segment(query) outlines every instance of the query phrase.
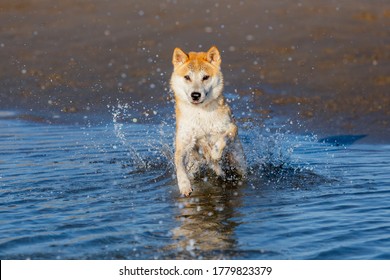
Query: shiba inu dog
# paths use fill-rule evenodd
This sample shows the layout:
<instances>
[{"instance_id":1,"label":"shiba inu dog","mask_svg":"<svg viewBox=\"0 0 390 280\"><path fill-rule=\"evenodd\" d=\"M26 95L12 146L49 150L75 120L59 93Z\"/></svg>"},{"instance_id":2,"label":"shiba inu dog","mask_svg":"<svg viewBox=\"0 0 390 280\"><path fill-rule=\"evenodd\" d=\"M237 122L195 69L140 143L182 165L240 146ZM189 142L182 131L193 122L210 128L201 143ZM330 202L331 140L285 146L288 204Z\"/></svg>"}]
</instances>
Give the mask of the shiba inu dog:
<instances>
[{"instance_id":1,"label":"shiba inu dog","mask_svg":"<svg viewBox=\"0 0 390 280\"><path fill-rule=\"evenodd\" d=\"M238 129L233 119L230 107L225 102L223 94L223 78L220 68L221 60L220 53L214 45L206 52L192 52L186 53L179 48L174 49L172 62L174 67L170 82L171 88L174 92L176 105L175 109L176 119L175 154L174 158L179 189L182 195L189 196L192 192L191 179L206 169L210 170L220 177L224 178L229 174L234 174L244 178L246 171L245 157L238 136Z\"/></svg>"}]
</instances>

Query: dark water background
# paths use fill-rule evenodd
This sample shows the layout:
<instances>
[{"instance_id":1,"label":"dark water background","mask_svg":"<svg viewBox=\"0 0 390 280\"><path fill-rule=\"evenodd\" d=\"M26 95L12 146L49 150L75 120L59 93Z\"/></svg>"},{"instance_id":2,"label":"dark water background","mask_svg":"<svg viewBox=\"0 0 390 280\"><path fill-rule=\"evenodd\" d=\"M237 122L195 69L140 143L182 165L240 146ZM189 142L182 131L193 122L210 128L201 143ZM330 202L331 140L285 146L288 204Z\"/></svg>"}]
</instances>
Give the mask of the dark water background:
<instances>
[{"instance_id":1,"label":"dark water background","mask_svg":"<svg viewBox=\"0 0 390 280\"><path fill-rule=\"evenodd\" d=\"M121 105L112 110L112 120L98 125L54 125L15 120L12 112L2 112L9 117L0 120L0 193L0 258L8 259L241 259L390 259L390 145L353 144L346 146L348 136L339 137L339 146L321 142L313 135L296 135L284 132L272 125L261 127L243 123L240 134L248 159L250 174L247 181L234 184L213 179L198 181L190 198L180 197L176 183L172 161L173 122L146 124L130 117L124 122L124 117L129 115L129 109Z\"/></svg>"}]
</instances>

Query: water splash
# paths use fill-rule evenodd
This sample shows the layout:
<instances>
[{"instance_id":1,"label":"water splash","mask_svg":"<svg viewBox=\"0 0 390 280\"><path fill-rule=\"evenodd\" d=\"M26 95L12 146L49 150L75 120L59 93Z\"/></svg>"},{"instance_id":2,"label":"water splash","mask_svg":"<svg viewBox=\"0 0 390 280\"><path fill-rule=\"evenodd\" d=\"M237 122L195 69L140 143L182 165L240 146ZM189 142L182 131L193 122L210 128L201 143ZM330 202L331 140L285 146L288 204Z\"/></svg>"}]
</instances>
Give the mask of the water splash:
<instances>
[{"instance_id":1,"label":"water splash","mask_svg":"<svg viewBox=\"0 0 390 280\"><path fill-rule=\"evenodd\" d=\"M240 135L244 149L247 158L249 179L247 183L255 189L262 187L270 186L273 188L280 188L286 186L290 186L295 189L299 189L305 186L310 186L322 183L329 180L326 165L320 170L315 170L316 157L308 157L307 154L313 152L314 154L327 149L319 144L316 135L297 135L290 133L288 129L282 125L277 126L267 125L260 126L253 123L246 123Z\"/></svg>"},{"instance_id":2,"label":"water splash","mask_svg":"<svg viewBox=\"0 0 390 280\"><path fill-rule=\"evenodd\" d=\"M162 122L158 125L151 124L143 125L143 121L133 117L134 115L134 110L130 104L118 102L116 106L109 107L112 115L112 121L114 133L120 144L127 152L133 165L139 170L149 170L157 168L164 168L172 171L173 163L173 133L172 126L166 122ZM127 130L129 123L133 125L139 125L141 130L141 136L138 141L142 142L135 146L133 135L127 135L128 131L134 131L131 129ZM143 148L139 149L142 144Z\"/></svg>"},{"instance_id":3,"label":"water splash","mask_svg":"<svg viewBox=\"0 0 390 280\"><path fill-rule=\"evenodd\" d=\"M131 157L132 161L138 168L145 169L147 168L147 164L141 156L134 148L130 143L126 137L123 127L123 123L119 121L127 119L131 116L131 108L129 104L121 104L119 101L117 107L111 107L112 120L114 127L114 131L115 135L122 145L124 147L128 150L128 152ZM133 122L136 122L137 119L133 118Z\"/></svg>"}]
</instances>

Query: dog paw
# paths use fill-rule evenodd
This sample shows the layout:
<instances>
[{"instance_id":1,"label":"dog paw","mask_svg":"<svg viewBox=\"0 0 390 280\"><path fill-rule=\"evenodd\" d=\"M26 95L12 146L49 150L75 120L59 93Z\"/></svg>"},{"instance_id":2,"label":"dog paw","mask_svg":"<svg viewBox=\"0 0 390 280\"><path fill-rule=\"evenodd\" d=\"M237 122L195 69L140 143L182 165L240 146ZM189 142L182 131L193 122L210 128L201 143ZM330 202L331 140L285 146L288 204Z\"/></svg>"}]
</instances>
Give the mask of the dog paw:
<instances>
[{"instance_id":1,"label":"dog paw","mask_svg":"<svg viewBox=\"0 0 390 280\"><path fill-rule=\"evenodd\" d=\"M190 196L193 190L192 189L190 181L188 179L186 180L181 180L179 183L179 189L181 194L187 197Z\"/></svg>"}]
</instances>

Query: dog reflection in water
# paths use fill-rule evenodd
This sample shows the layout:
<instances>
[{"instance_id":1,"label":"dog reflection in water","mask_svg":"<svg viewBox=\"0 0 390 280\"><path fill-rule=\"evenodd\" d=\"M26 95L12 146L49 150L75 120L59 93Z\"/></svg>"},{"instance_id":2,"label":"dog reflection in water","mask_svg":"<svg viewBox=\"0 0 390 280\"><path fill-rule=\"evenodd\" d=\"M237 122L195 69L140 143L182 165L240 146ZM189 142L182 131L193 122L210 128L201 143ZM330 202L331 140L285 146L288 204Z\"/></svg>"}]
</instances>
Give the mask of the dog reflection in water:
<instances>
[{"instance_id":1,"label":"dog reflection in water","mask_svg":"<svg viewBox=\"0 0 390 280\"><path fill-rule=\"evenodd\" d=\"M236 209L241 206L241 182L236 182L227 184L219 182L215 180L195 182L196 190L190 198L178 198L178 202L180 213L177 217L180 225L173 230L173 244L169 246L169 251L175 250L173 258L191 259L195 258L216 259L233 257L235 251L236 242L234 233L237 225L233 218L238 215Z\"/></svg>"}]
</instances>

